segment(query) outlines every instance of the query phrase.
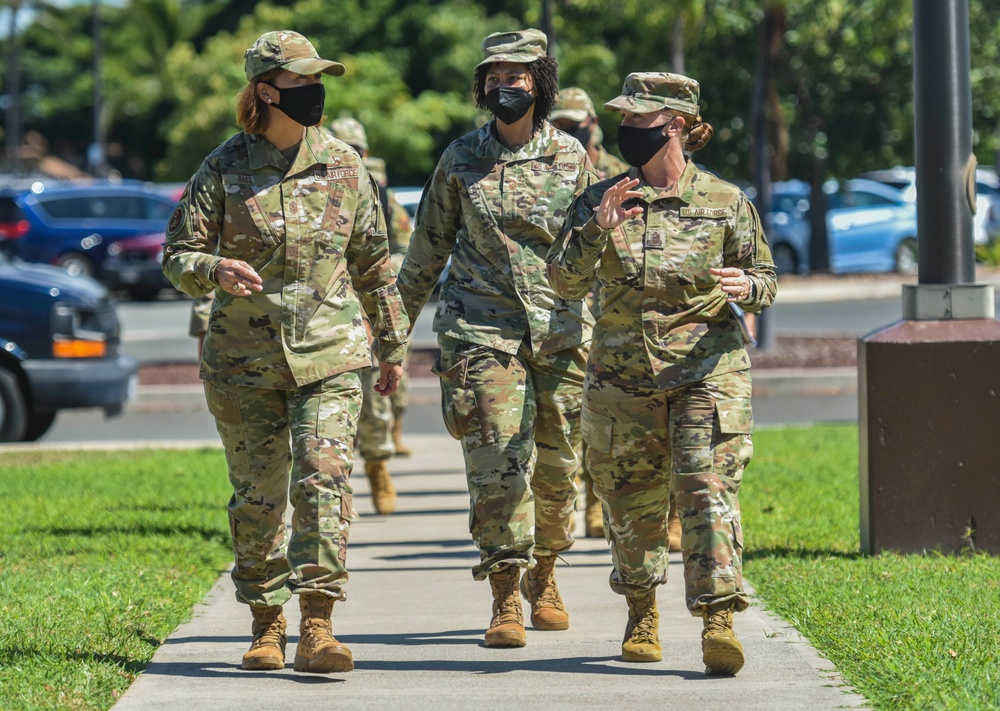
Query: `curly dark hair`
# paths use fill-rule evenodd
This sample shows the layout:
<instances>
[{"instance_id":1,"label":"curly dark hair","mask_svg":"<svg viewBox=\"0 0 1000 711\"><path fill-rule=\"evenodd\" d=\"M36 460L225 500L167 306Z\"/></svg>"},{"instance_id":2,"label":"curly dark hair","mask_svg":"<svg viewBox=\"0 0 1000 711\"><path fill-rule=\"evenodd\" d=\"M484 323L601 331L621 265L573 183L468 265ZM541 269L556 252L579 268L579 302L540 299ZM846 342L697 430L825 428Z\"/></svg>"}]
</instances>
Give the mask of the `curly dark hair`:
<instances>
[{"instance_id":1,"label":"curly dark hair","mask_svg":"<svg viewBox=\"0 0 1000 711\"><path fill-rule=\"evenodd\" d=\"M559 84L558 77L558 63L553 57L543 56L526 65L532 77L536 99L534 105L533 122L533 135L539 131L554 107L558 99ZM488 112L486 104L485 79L489 65L484 65L476 68L473 83L473 92L477 107Z\"/></svg>"}]
</instances>

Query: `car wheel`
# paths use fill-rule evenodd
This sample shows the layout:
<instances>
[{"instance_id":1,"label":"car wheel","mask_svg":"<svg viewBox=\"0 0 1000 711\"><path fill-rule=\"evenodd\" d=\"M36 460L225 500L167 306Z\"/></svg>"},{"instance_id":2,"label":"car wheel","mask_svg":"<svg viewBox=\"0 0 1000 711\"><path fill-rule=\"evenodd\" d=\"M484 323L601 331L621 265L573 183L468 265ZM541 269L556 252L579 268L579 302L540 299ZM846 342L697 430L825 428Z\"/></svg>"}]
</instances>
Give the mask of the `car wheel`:
<instances>
[{"instance_id":1,"label":"car wheel","mask_svg":"<svg viewBox=\"0 0 1000 711\"><path fill-rule=\"evenodd\" d=\"M798 270L798 261L794 250L787 244L782 243L775 246L772 255L776 270L779 275L790 274L796 274Z\"/></svg>"},{"instance_id":2,"label":"car wheel","mask_svg":"<svg viewBox=\"0 0 1000 711\"><path fill-rule=\"evenodd\" d=\"M905 238L899 245L896 250L895 257L895 269L897 273L904 275L913 275L917 273L918 269L918 262L917 241L913 238Z\"/></svg>"},{"instance_id":3,"label":"car wheel","mask_svg":"<svg viewBox=\"0 0 1000 711\"><path fill-rule=\"evenodd\" d=\"M72 252L61 255L54 264L74 276L94 276L94 271L93 266L88 258L81 254Z\"/></svg>"},{"instance_id":4,"label":"car wheel","mask_svg":"<svg viewBox=\"0 0 1000 711\"><path fill-rule=\"evenodd\" d=\"M48 413L36 414L30 417L28 423L25 433L23 437L23 441L32 442L38 440L50 429L56 418L57 413Z\"/></svg>"},{"instance_id":5,"label":"car wheel","mask_svg":"<svg viewBox=\"0 0 1000 711\"><path fill-rule=\"evenodd\" d=\"M12 442L23 441L28 425L28 414L26 404L17 379L15 375L7 369L0 367L0 442Z\"/></svg>"}]
</instances>

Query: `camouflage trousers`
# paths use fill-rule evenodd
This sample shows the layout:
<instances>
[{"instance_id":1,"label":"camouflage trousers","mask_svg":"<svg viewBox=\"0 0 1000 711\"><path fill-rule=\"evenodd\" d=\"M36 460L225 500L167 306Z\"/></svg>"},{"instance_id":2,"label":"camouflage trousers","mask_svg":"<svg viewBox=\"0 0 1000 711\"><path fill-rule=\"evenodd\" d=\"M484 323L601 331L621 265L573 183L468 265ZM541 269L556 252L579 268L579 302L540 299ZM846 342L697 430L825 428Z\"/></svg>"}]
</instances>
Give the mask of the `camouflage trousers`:
<instances>
[{"instance_id":1,"label":"camouflage trousers","mask_svg":"<svg viewBox=\"0 0 1000 711\"><path fill-rule=\"evenodd\" d=\"M363 393L363 402L358 426L357 443L358 454L367 462L381 461L392 457L395 453L392 431L396 419L402 417L408 405L408 388L409 382L406 359L403 363L403 375L396 391L388 397L383 397L376 392L374 386L378 383L379 367L360 370Z\"/></svg>"},{"instance_id":2,"label":"camouflage trousers","mask_svg":"<svg viewBox=\"0 0 1000 711\"><path fill-rule=\"evenodd\" d=\"M235 564L232 574L239 601L255 606L282 605L293 591L322 590L342 600L346 598L341 586L347 581L346 558L350 523L357 520L349 479L353 466L353 447L362 398L359 374L352 370L294 390L278 390L205 382L206 398L224 446L233 493L228 507ZM290 500L292 510L291 535L286 537L285 513Z\"/></svg>"},{"instance_id":3,"label":"camouflage trousers","mask_svg":"<svg viewBox=\"0 0 1000 711\"><path fill-rule=\"evenodd\" d=\"M584 372L588 350L587 344L546 355L531 355L525 347L516 355L440 335L441 356L435 367L442 384L442 406L445 423L451 435L462 442L470 497L470 532L480 552L480 562L471 569L477 581L509 565L532 566L532 555L550 555L570 548L573 543L572 527L577 495L575 475L578 464L576 450L580 441L579 420Z\"/></svg>"},{"instance_id":4,"label":"camouflage trousers","mask_svg":"<svg viewBox=\"0 0 1000 711\"><path fill-rule=\"evenodd\" d=\"M602 502L614 562L609 584L616 593L639 596L666 582L668 557L667 519L672 485L682 526L682 552L687 606L696 617L708 605L732 600L740 611L749 605L742 581L743 540L738 495L743 473L753 454L750 371L730 372L670 390L637 387L616 382L616 373L593 364L586 380L581 426L587 446L587 463L598 497Z\"/></svg>"}]
</instances>

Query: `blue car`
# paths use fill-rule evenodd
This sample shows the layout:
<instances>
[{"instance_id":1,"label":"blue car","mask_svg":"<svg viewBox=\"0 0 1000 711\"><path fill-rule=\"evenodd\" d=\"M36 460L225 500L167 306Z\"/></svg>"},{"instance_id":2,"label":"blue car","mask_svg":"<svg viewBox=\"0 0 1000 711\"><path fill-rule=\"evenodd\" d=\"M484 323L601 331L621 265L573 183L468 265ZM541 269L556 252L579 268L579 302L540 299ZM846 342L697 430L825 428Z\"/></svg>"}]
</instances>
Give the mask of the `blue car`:
<instances>
[{"instance_id":1,"label":"blue car","mask_svg":"<svg viewBox=\"0 0 1000 711\"><path fill-rule=\"evenodd\" d=\"M100 277L109 246L119 239L154 232L162 232L176 203L172 196L138 182L118 184L103 182L85 184L49 183L38 181L27 187L9 187L0 189L0 237L4 241L3 250L28 262L43 263L60 267L71 274Z\"/></svg>"},{"instance_id":2,"label":"blue car","mask_svg":"<svg viewBox=\"0 0 1000 711\"><path fill-rule=\"evenodd\" d=\"M876 181L857 179L841 183L829 181L823 186L827 204L826 219L831 273L883 272L893 271L903 274L915 274L917 270L917 224L915 204L907 199L900 190ZM768 238L778 273L809 273L810 214L810 186L801 180L776 182L772 186L772 208L766 216Z\"/></svg>"}]
</instances>

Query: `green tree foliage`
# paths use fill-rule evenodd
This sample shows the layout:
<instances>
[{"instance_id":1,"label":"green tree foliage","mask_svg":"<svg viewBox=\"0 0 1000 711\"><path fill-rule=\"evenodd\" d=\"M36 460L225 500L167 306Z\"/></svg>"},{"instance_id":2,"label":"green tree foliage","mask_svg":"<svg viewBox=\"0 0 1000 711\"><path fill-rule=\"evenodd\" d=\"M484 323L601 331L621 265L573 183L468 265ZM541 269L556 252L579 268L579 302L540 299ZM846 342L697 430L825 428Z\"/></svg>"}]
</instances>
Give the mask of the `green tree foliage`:
<instances>
[{"instance_id":1,"label":"green tree foliage","mask_svg":"<svg viewBox=\"0 0 1000 711\"><path fill-rule=\"evenodd\" d=\"M354 115L366 125L373 153L386 159L394 183L423 183L446 144L474 126L476 111L470 100L471 79L481 38L493 31L541 25L541 0L345 0L332 4L326 0L131 0L124 5L104 5L106 116L110 139L123 149L111 162L127 176L183 181L215 146L237 130L233 117L234 97L243 84L242 53L262 31L293 28L311 38L322 53L348 66L345 77L327 79L327 116ZM770 0L783 6L786 23L772 70L773 96L768 108L779 129L773 177L851 177L863 170L913 162L912 72L912 0ZM764 6L756 0L680 0L666 4L635 0L553 0L562 85L582 86L593 96L609 146L614 148L618 117L600 110L601 103L616 95L627 72L682 70L702 83L702 115L717 131L698 159L727 178L746 184L752 174L749 112L753 87L757 27ZM54 6L37 1L34 19L23 35L24 131L36 130L48 138L55 152L79 164L92 135L91 3ZM1000 143L1000 5L994 0L969 0L975 147L980 163L993 165Z\"/></svg>"}]
</instances>

